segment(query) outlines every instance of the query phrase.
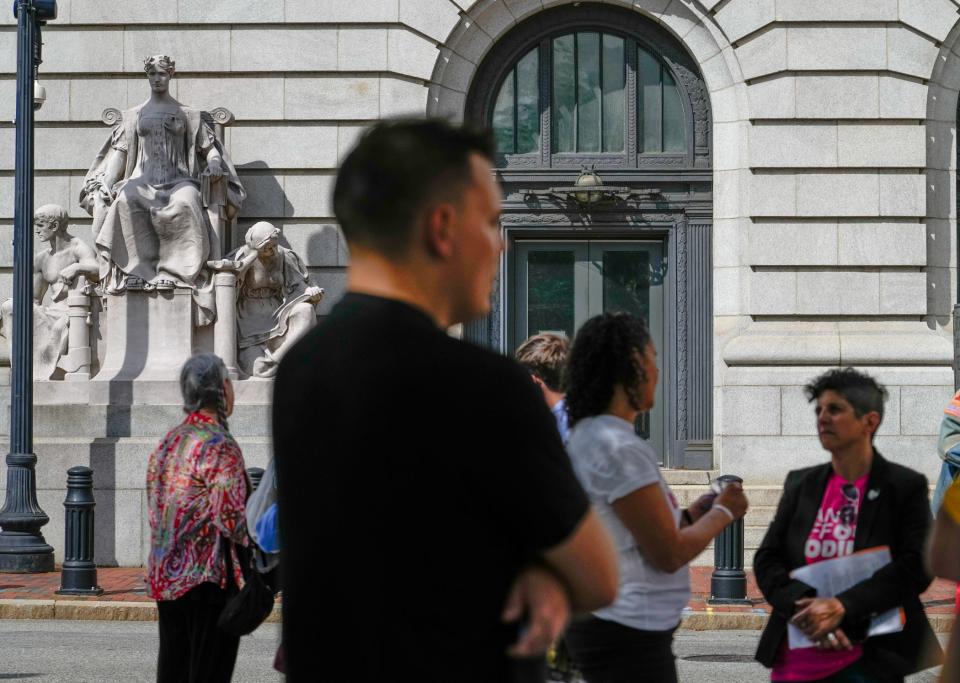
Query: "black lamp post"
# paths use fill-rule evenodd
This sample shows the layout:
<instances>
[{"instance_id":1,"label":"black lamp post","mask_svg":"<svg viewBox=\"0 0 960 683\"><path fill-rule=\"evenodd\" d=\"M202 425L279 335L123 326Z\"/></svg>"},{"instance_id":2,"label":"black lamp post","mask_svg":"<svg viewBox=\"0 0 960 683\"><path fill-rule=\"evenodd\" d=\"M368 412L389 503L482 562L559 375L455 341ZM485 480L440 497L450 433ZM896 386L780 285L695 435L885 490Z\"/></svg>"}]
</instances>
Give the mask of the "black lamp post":
<instances>
[{"instance_id":1,"label":"black lamp post","mask_svg":"<svg viewBox=\"0 0 960 683\"><path fill-rule=\"evenodd\" d=\"M57 16L57 0L15 0L13 11L18 20L17 39L17 74L14 253L13 332L11 367L11 400L10 451L6 457L7 472L5 501L0 516L0 572L44 572L54 570L53 548L46 543L39 529L50 520L37 503L32 413L33 296L32 287L34 184L34 108L42 104L42 91L35 83L41 55L41 25Z\"/></svg>"}]
</instances>

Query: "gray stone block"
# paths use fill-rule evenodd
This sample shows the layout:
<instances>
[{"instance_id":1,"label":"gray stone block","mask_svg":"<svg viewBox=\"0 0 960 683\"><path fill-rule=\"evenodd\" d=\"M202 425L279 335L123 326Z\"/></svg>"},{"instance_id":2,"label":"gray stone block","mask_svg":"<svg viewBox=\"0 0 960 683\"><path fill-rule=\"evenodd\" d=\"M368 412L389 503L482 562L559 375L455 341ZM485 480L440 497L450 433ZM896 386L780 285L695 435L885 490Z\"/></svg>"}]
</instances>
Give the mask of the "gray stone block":
<instances>
[{"instance_id":1,"label":"gray stone block","mask_svg":"<svg viewBox=\"0 0 960 683\"><path fill-rule=\"evenodd\" d=\"M925 269L927 302L926 312L928 316L936 316L941 318L941 324L945 324L952 314L953 306L956 298L955 294L957 290L956 271L950 268L933 267Z\"/></svg>"},{"instance_id":2,"label":"gray stone block","mask_svg":"<svg viewBox=\"0 0 960 683\"><path fill-rule=\"evenodd\" d=\"M956 233L955 227L952 221L945 219L926 219L921 226L924 232L925 244L924 253L926 257L925 263L930 267L937 267L950 268L956 265L955 237Z\"/></svg>"},{"instance_id":3,"label":"gray stone block","mask_svg":"<svg viewBox=\"0 0 960 683\"><path fill-rule=\"evenodd\" d=\"M895 222L883 223L861 222L841 222L838 227L838 257L840 265L855 266L924 266L927 261L927 250L924 225L916 222Z\"/></svg>"},{"instance_id":4,"label":"gray stone block","mask_svg":"<svg viewBox=\"0 0 960 683\"><path fill-rule=\"evenodd\" d=\"M754 124L750 129L750 165L755 168L764 167L837 167L837 128L835 124Z\"/></svg>"},{"instance_id":5,"label":"gray stone block","mask_svg":"<svg viewBox=\"0 0 960 683\"><path fill-rule=\"evenodd\" d=\"M333 214L332 205L332 190L335 177L331 174L326 175L312 174L310 175L289 175L285 177L284 187L288 204L285 217L331 218Z\"/></svg>"},{"instance_id":6,"label":"gray stone block","mask_svg":"<svg viewBox=\"0 0 960 683\"><path fill-rule=\"evenodd\" d=\"M929 483L935 483L942 462L936 454L937 442L936 434L924 436L878 436L875 443L877 450L887 459L920 472L925 475ZM940 406L941 413L944 406Z\"/></svg>"},{"instance_id":7,"label":"gray stone block","mask_svg":"<svg viewBox=\"0 0 960 683\"><path fill-rule=\"evenodd\" d=\"M780 387L722 387L722 398L723 414L718 434L743 436L750 435L780 435Z\"/></svg>"},{"instance_id":8,"label":"gray stone block","mask_svg":"<svg viewBox=\"0 0 960 683\"><path fill-rule=\"evenodd\" d=\"M358 140L360 136L367 128L367 126L361 126L345 124L340 124L338 127L337 152L338 164L342 163Z\"/></svg>"},{"instance_id":9,"label":"gray stone block","mask_svg":"<svg viewBox=\"0 0 960 683\"><path fill-rule=\"evenodd\" d=\"M463 93L466 93L475 70L477 66L447 48L441 48L435 71L432 76L432 80L448 89Z\"/></svg>"},{"instance_id":10,"label":"gray stone block","mask_svg":"<svg viewBox=\"0 0 960 683\"><path fill-rule=\"evenodd\" d=\"M431 78L439 56L439 52L436 44L405 28L391 28L388 32L388 70L393 72L427 80Z\"/></svg>"},{"instance_id":11,"label":"gray stone block","mask_svg":"<svg viewBox=\"0 0 960 683\"><path fill-rule=\"evenodd\" d=\"M231 130L231 153L234 162L238 164L261 162L274 169L322 169L335 168L337 163L337 127L332 125L286 126L281 125L261 126L250 126L234 125Z\"/></svg>"},{"instance_id":12,"label":"gray stone block","mask_svg":"<svg viewBox=\"0 0 960 683\"><path fill-rule=\"evenodd\" d=\"M94 128L58 128L37 128L35 132L35 169L40 170L81 171L85 172L110 131ZM6 168L4 160L0 159L0 168ZM14 163L11 157L10 162L11 169ZM0 135L0 141L4 136Z\"/></svg>"},{"instance_id":13,"label":"gray stone block","mask_svg":"<svg viewBox=\"0 0 960 683\"><path fill-rule=\"evenodd\" d=\"M960 18L957 5L949 0L899 0L899 20L905 24L940 41L944 41L954 26Z\"/></svg>"},{"instance_id":14,"label":"gray stone block","mask_svg":"<svg viewBox=\"0 0 960 683\"><path fill-rule=\"evenodd\" d=\"M341 77L326 77L322 78L286 78L284 104L286 117L292 119L357 120L376 120L380 113L381 88L384 78L368 77L345 78Z\"/></svg>"},{"instance_id":15,"label":"gray stone block","mask_svg":"<svg viewBox=\"0 0 960 683\"><path fill-rule=\"evenodd\" d=\"M841 123L838 128L838 152L840 165L850 167L906 167L923 168L926 163L925 127L913 124L893 124L879 125L847 124Z\"/></svg>"},{"instance_id":16,"label":"gray stone block","mask_svg":"<svg viewBox=\"0 0 960 683\"><path fill-rule=\"evenodd\" d=\"M466 94L451 90L438 85L431 85L428 92L427 115L443 117L453 122L463 122L464 112L466 101Z\"/></svg>"},{"instance_id":17,"label":"gray stone block","mask_svg":"<svg viewBox=\"0 0 960 683\"><path fill-rule=\"evenodd\" d=\"M726 4L715 14L715 18L730 41L735 42L774 21L776 12L775 0L735 0Z\"/></svg>"},{"instance_id":18,"label":"gray stone block","mask_svg":"<svg viewBox=\"0 0 960 683\"><path fill-rule=\"evenodd\" d=\"M338 69L342 71L381 71L387 69L387 42L388 30L383 28L372 28L360 27L352 28L341 27L338 32Z\"/></svg>"},{"instance_id":19,"label":"gray stone block","mask_svg":"<svg viewBox=\"0 0 960 683\"><path fill-rule=\"evenodd\" d=\"M925 79L930 79L939 50L935 42L925 36L916 33L902 26L887 26L886 31L887 53L887 68L892 71L910 75Z\"/></svg>"},{"instance_id":20,"label":"gray stone block","mask_svg":"<svg viewBox=\"0 0 960 683\"><path fill-rule=\"evenodd\" d=\"M79 73L83 74L121 71L125 65L124 54L125 32L121 30L89 30L71 29L56 32L55 41L48 35L44 49L42 70L48 73ZM138 61L127 68L138 69L144 56L155 53L148 52L141 56ZM0 60L0 71L7 71L4 64ZM0 38L0 54L3 54L3 42Z\"/></svg>"},{"instance_id":21,"label":"gray stone block","mask_svg":"<svg viewBox=\"0 0 960 683\"><path fill-rule=\"evenodd\" d=\"M283 237L291 248L300 256L306 266L311 267L335 267L339 265L339 244L340 236L338 226L331 224L291 224L282 224Z\"/></svg>"},{"instance_id":22,"label":"gray stone block","mask_svg":"<svg viewBox=\"0 0 960 683\"><path fill-rule=\"evenodd\" d=\"M322 316L328 315L331 309L342 297L346 291L347 275L345 268L324 268L322 269L311 269L311 279L319 286L325 288L325 295L318 308L318 314Z\"/></svg>"},{"instance_id":23,"label":"gray stone block","mask_svg":"<svg viewBox=\"0 0 960 683\"><path fill-rule=\"evenodd\" d=\"M917 173L879 174L880 210L880 215L887 216L922 217L926 215L926 189L924 175Z\"/></svg>"},{"instance_id":24,"label":"gray stone block","mask_svg":"<svg viewBox=\"0 0 960 683\"><path fill-rule=\"evenodd\" d=\"M901 401L902 419L901 434L906 435L934 435L938 433L944 409L949 403L953 395L951 387L925 387L903 386L901 393Z\"/></svg>"},{"instance_id":25,"label":"gray stone block","mask_svg":"<svg viewBox=\"0 0 960 683\"><path fill-rule=\"evenodd\" d=\"M494 38L498 38L515 24L515 19L513 15L505 6L502 1L476 6L470 11L469 16L489 35Z\"/></svg>"},{"instance_id":26,"label":"gray stone block","mask_svg":"<svg viewBox=\"0 0 960 683\"><path fill-rule=\"evenodd\" d=\"M956 137L955 122L930 121L926 125L925 154L926 168L945 171L956 168Z\"/></svg>"},{"instance_id":27,"label":"gray stone block","mask_svg":"<svg viewBox=\"0 0 960 683\"><path fill-rule=\"evenodd\" d=\"M766 221L754 223L750 226L749 239L749 263L755 266L815 266L836 265L838 260L838 237L837 224L833 222L772 223Z\"/></svg>"},{"instance_id":28,"label":"gray stone block","mask_svg":"<svg viewBox=\"0 0 960 683\"><path fill-rule=\"evenodd\" d=\"M320 3L315 0L285 0L285 22L357 23L380 22L395 22L398 18L398 0L364 0L360 3L356 0L324 0Z\"/></svg>"},{"instance_id":29,"label":"gray stone block","mask_svg":"<svg viewBox=\"0 0 960 683\"><path fill-rule=\"evenodd\" d=\"M35 178L34 187L35 200L38 206L44 203L56 203L66 208L76 203L72 198L72 194L70 190L70 178L65 175L56 175L52 176L42 175ZM13 220L14 214L14 176L0 177L0 218Z\"/></svg>"},{"instance_id":30,"label":"gray stone block","mask_svg":"<svg viewBox=\"0 0 960 683\"><path fill-rule=\"evenodd\" d=\"M880 118L925 119L927 114L927 86L921 82L893 74L881 74L879 78L880 104Z\"/></svg>"},{"instance_id":31,"label":"gray stone block","mask_svg":"<svg viewBox=\"0 0 960 683\"><path fill-rule=\"evenodd\" d=\"M177 0L178 19L181 24L198 23L218 23L227 24L250 23L280 23L284 21L284 0Z\"/></svg>"},{"instance_id":32,"label":"gray stone block","mask_svg":"<svg viewBox=\"0 0 960 683\"><path fill-rule=\"evenodd\" d=\"M881 70L886 67L885 29L881 27L865 26L794 26L787 29L788 55L788 68L794 70L823 70L870 69Z\"/></svg>"},{"instance_id":33,"label":"gray stone block","mask_svg":"<svg viewBox=\"0 0 960 683\"><path fill-rule=\"evenodd\" d=\"M787 29L780 27L768 28L753 36L737 47L735 51L745 79L751 79L785 70L787 66Z\"/></svg>"},{"instance_id":34,"label":"gray stone block","mask_svg":"<svg viewBox=\"0 0 960 683\"><path fill-rule=\"evenodd\" d=\"M927 169L925 173L926 189L926 210L925 214L927 218L942 219L951 219L956 217L956 189L955 174L950 171L943 171L931 169ZM925 179L921 174L920 179Z\"/></svg>"},{"instance_id":35,"label":"gray stone block","mask_svg":"<svg viewBox=\"0 0 960 683\"><path fill-rule=\"evenodd\" d=\"M123 25L132 24L169 23L177 20L177 10L168 5L147 0L125 0L119 4L106 3L101 0L72 0L69 17L72 24L114 24Z\"/></svg>"},{"instance_id":36,"label":"gray stone block","mask_svg":"<svg viewBox=\"0 0 960 683\"><path fill-rule=\"evenodd\" d=\"M722 438L724 457L723 469L731 469L735 466L740 472L746 474L750 485L782 485L787 471L821 464L829 461L829 454L823 450L816 436L726 436ZM730 464L726 464L729 457Z\"/></svg>"},{"instance_id":37,"label":"gray stone block","mask_svg":"<svg viewBox=\"0 0 960 683\"><path fill-rule=\"evenodd\" d=\"M237 30L226 31L219 27L178 29L129 28L124 31L124 69L136 73L141 72L144 58L156 54L167 54L175 59L178 70L182 72L225 72L230 70L231 60L231 42L237 42ZM104 71L116 71L120 65L116 65L111 69L100 69ZM149 93L144 82L144 100Z\"/></svg>"},{"instance_id":38,"label":"gray stone block","mask_svg":"<svg viewBox=\"0 0 960 683\"><path fill-rule=\"evenodd\" d=\"M543 5L542 0L505 0L505 5L510 12L518 21L543 9ZM457 3L465 10L469 10L471 7L464 7L463 4L475 4L472 2L468 3ZM632 4L632 0L628 0L628 4Z\"/></svg>"},{"instance_id":39,"label":"gray stone block","mask_svg":"<svg viewBox=\"0 0 960 683\"><path fill-rule=\"evenodd\" d=\"M874 173L809 173L797 175L797 215L814 217L829 216L876 216L879 211L879 176Z\"/></svg>"},{"instance_id":40,"label":"gray stone block","mask_svg":"<svg viewBox=\"0 0 960 683\"><path fill-rule=\"evenodd\" d=\"M895 21L898 17L898 7L897 0L846 0L839 2L832 0L777 0L777 20L795 22L858 21L870 22Z\"/></svg>"},{"instance_id":41,"label":"gray stone block","mask_svg":"<svg viewBox=\"0 0 960 683\"><path fill-rule=\"evenodd\" d=\"M884 315L925 315L927 311L927 275L922 272L880 272L880 313Z\"/></svg>"},{"instance_id":42,"label":"gray stone block","mask_svg":"<svg viewBox=\"0 0 960 683\"><path fill-rule=\"evenodd\" d=\"M750 315L793 315L797 313L797 273L788 271L757 270L751 273L750 304Z\"/></svg>"},{"instance_id":43,"label":"gray stone block","mask_svg":"<svg viewBox=\"0 0 960 683\"><path fill-rule=\"evenodd\" d=\"M259 173L244 173L244 169L238 169L240 177L248 196L240 212L241 218L255 218L274 219L283 217L287 211L287 203L283 187L284 177Z\"/></svg>"},{"instance_id":44,"label":"gray stone block","mask_svg":"<svg viewBox=\"0 0 960 683\"><path fill-rule=\"evenodd\" d=\"M225 107L233 113L238 124L254 120L278 120L284 118L284 79L277 77L265 77L245 76L241 78L220 77L214 78L178 78L179 91L178 98L192 107L209 110L219 107Z\"/></svg>"},{"instance_id":45,"label":"gray stone block","mask_svg":"<svg viewBox=\"0 0 960 683\"><path fill-rule=\"evenodd\" d=\"M735 316L748 314L749 288L749 269L742 267L729 267L721 268L714 268L714 281L713 285L714 303L714 316Z\"/></svg>"},{"instance_id":46,"label":"gray stone block","mask_svg":"<svg viewBox=\"0 0 960 683\"><path fill-rule=\"evenodd\" d=\"M796 78L788 75L782 75L750 83L747 89L749 105L749 118L754 119L789 119L797 116L796 86Z\"/></svg>"},{"instance_id":47,"label":"gray stone block","mask_svg":"<svg viewBox=\"0 0 960 683\"><path fill-rule=\"evenodd\" d=\"M798 313L802 315L877 315L880 311L879 273L862 271L802 271L797 274L797 285Z\"/></svg>"},{"instance_id":48,"label":"gray stone block","mask_svg":"<svg viewBox=\"0 0 960 683\"><path fill-rule=\"evenodd\" d=\"M426 111L428 89L423 85L384 76L380 80L380 118L405 115L423 115Z\"/></svg>"},{"instance_id":49,"label":"gray stone block","mask_svg":"<svg viewBox=\"0 0 960 683\"><path fill-rule=\"evenodd\" d=\"M675 36L684 36L693 29L694 26L701 22L701 18L698 14L691 10L691 6L683 0L672 0L663 12L657 15L657 19L672 32Z\"/></svg>"},{"instance_id":50,"label":"gray stone block","mask_svg":"<svg viewBox=\"0 0 960 683\"><path fill-rule=\"evenodd\" d=\"M435 39L442 44L460 20L460 15L457 7L448 1L426 0L399 0L399 22Z\"/></svg>"},{"instance_id":51,"label":"gray stone block","mask_svg":"<svg viewBox=\"0 0 960 683\"><path fill-rule=\"evenodd\" d=\"M490 37L472 22L460 22L453 30L445 41L444 45L472 63L479 63L494 42Z\"/></svg>"},{"instance_id":52,"label":"gray stone block","mask_svg":"<svg viewBox=\"0 0 960 683\"><path fill-rule=\"evenodd\" d=\"M234 71L312 71L337 70L338 39L336 27L311 28L279 28L273 29L237 27L230 32L230 68Z\"/></svg>"},{"instance_id":53,"label":"gray stone block","mask_svg":"<svg viewBox=\"0 0 960 683\"><path fill-rule=\"evenodd\" d=\"M713 266L718 267L736 267L744 264L747 247L750 241L750 225L747 219L720 219L713 222Z\"/></svg>"},{"instance_id":54,"label":"gray stone block","mask_svg":"<svg viewBox=\"0 0 960 683\"><path fill-rule=\"evenodd\" d=\"M757 173L750 178L750 215L755 216L792 216L797 215L797 193L798 177L792 174L780 173L763 174Z\"/></svg>"},{"instance_id":55,"label":"gray stone block","mask_svg":"<svg viewBox=\"0 0 960 683\"><path fill-rule=\"evenodd\" d=\"M866 118L876 118L879 114L879 81L877 76L873 74L839 75L826 74L801 74L796 77L797 116L801 118L853 119Z\"/></svg>"},{"instance_id":56,"label":"gray stone block","mask_svg":"<svg viewBox=\"0 0 960 683\"><path fill-rule=\"evenodd\" d=\"M68 104L68 114L57 120L86 121L100 121L102 113L106 108L126 109L129 105L128 94L132 88L138 90L143 101L150 95L146 79L98 78L96 79L78 79L64 82ZM110 133L110 129L104 125L101 130L104 140ZM88 151L89 163L97 152L97 148ZM48 98L52 89L48 86ZM47 109L46 102L41 112Z\"/></svg>"}]
</instances>

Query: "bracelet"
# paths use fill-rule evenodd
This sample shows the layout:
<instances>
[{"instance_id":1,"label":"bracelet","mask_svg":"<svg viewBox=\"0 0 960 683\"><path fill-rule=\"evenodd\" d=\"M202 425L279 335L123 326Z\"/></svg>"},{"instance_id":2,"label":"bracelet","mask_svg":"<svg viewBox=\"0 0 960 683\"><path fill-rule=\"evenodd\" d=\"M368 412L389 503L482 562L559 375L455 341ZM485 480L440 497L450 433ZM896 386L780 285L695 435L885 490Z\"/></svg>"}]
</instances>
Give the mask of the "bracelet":
<instances>
[{"instance_id":1,"label":"bracelet","mask_svg":"<svg viewBox=\"0 0 960 683\"><path fill-rule=\"evenodd\" d=\"M723 505L718 503L713 503L711 510L719 510L726 514L730 519L730 521L735 521L736 517L730 509Z\"/></svg>"}]
</instances>

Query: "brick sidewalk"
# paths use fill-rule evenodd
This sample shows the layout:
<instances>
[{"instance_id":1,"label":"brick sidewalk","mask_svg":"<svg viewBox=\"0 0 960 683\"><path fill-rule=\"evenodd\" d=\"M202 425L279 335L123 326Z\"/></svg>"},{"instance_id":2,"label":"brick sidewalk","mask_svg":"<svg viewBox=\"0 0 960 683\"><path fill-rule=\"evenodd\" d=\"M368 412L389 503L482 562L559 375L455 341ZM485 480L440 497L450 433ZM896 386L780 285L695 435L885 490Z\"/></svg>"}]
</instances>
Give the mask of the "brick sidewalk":
<instances>
[{"instance_id":1,"label":"brick sidewalk","mask_svg":"<svg viewBox=\"0 0 960 683\"><path fill-rule=\"evenodd\" d=\"M153 602L146 594L143 568L99 568L98 573L99 584L105 590L102 595L94 597L60 596L56 594L60 581L60 572L40 574L12 574L0 573L0 600L55 600L117 602ZM748 598L754 604L739 606L709 606L706 601L709 596L711 569L706 567L694 567L691 572L691 579L693 596L688 609L694 612L726 612L759 614L758 610L769 611L769 607L760 595L752 574L748 572ZM955 586L953 582L937 579L921 598L929 615L950 616L953 612Z\"/></svg>"}]
</instances>

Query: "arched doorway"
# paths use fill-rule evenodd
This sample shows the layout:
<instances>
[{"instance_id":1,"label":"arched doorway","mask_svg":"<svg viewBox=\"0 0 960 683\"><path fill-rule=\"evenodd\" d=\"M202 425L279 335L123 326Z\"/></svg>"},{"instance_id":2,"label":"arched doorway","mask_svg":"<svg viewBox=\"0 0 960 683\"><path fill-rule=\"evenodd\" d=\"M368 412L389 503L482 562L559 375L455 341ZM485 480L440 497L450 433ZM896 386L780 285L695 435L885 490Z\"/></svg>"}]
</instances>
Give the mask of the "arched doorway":
<instances>
[{"instance_id":1,"label":"arched doorway","mask_svg":"<svg viewBox=\"0 0 960 683\"><path fill-rule=\"evenodd\" d=\"M504 258L491 317L467 327L467 338L511 353L528 335L550 330L572 336L585 319L605 310L626 310L647 318L659 351L662 372L657 407L637 426L663 456L663 465L678 468L712 467L712 296L711 259L712 221L710 103L698 66L675 39L642 14L607 5L582 4L545 11L516 26L489 51L473 80L467 97L466 118L493 127L498 140L497 172L504 189L503 230L509 249ZM577 181L602 184L608 190L576 191Z\"/></svg>"}]
</instances>

